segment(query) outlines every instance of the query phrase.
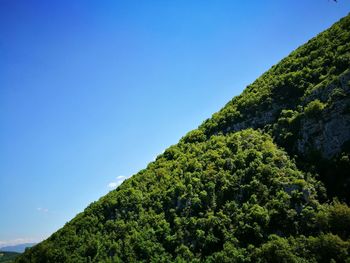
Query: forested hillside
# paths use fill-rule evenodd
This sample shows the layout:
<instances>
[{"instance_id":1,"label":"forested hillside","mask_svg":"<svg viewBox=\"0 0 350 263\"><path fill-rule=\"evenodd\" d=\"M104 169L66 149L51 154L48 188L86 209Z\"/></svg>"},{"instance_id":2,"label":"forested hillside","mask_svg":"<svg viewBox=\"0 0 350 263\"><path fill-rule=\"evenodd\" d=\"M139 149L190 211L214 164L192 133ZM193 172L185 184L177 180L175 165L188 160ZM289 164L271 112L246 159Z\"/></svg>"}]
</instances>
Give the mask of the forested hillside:
<instances>
[{"instance_id":1,"label":"forested hillside","mask_svg":"<svg viewBox=\"0 0 350 263\"><path fill-rule=\"evenodd\" d=\"M19 253L15 252L10 252L0 251L0 263L9 263L13 262L15 258L19 256Z\"/></svg>"},{"instance_id":2,"label":"forested hillside","mask_svg":"<svg viewBox=\"0 0 350 263\"><path fill-rule=\"evenodd\" d=\"M168 148L143 170L124 182L120 187L93 203L71 221L45 241L28 250L18 258L16 262L350 262L350 195L348 190L350 179L350 15L297 49L246 88L242 94L234 98L222 109L181 139L179 143Z\"/></svg>"}]
</instances>

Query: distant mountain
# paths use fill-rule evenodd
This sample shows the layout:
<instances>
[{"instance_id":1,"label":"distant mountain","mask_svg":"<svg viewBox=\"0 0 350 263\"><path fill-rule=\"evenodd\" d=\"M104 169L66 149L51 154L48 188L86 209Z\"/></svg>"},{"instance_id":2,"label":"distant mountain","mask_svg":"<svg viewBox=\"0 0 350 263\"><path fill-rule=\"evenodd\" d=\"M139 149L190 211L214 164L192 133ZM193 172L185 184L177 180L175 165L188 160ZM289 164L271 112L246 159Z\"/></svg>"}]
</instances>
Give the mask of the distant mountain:
<instances>
[{"instance_id":1,"label":"distant mountain","mask_svg":"<svg viewBox=\"0 0 350 263\"><path fill-rule=\"evenodd\" d=\"M0 263L10 263L14 261L14 259L20 255L20 253L14 252L1 252L0 250Z\"/></svg>"},{"instance_id":2,"label":"distant mountain","mask_svg":"<svg viewBox=\"0 0 350 263\"><path fill-rule=\"evenodd\" d=\"M18 257L16 262L229 262L350 262L350 26L350 14L297 49L265 73L200 126L183 137L179 143L168 148L144 169L127 180L115 190L93 203L50 237Z\"/></svg>"},{"instance_id":3,"label":"distant mountain","mask_svg":"<svg viewBox=\"0 0 350 263\"><path fill-rule=\"evenodd\" d=\"M1 247L0 250L1 251L14 252L23 253L27 247L28 248L33 246L37 243L22 243L24 244L20 244L11 246Z\"/></svg>"}]
</instances>

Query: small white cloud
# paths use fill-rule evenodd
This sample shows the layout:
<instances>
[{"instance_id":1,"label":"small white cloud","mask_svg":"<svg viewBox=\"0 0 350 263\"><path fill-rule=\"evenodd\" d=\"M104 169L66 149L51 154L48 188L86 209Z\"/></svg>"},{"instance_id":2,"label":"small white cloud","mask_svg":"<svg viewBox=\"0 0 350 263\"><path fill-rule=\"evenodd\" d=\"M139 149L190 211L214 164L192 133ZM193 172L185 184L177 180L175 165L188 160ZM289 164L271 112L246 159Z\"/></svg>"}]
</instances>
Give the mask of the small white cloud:
<instances>
[{"instance_id":1,"label":"small white cloud","mask_svg":"<svg viewBox=\"0 0 350 263\"><path fill-rule=\"evenodd\" d=\"M108 188L114 189L120 185L127 177L122 175L118 176L117 176L115 181L110 182L107 186L108 186Z\"/></svg>"},{"instance_id":2,"label":"small white cloud","mask_svg":"<svg viewBox=\"0 0 350 263\"><path fill-rule=\"evenodd\" d=\"M108 184L108 188L109 188L113 189L117 187L117 183L115 182L111 182Z\"/></svg>"},{"instance_id":3,"label":"small white cloud","mask_svg":"<svg viewBox=\"0 0 350 263\"><path fill-rule=\"evenodd\" d=\"M39 206L36 210L40 212L47 213L49 212L49 209L40 207Z\"/></svg>"}]
</instances>

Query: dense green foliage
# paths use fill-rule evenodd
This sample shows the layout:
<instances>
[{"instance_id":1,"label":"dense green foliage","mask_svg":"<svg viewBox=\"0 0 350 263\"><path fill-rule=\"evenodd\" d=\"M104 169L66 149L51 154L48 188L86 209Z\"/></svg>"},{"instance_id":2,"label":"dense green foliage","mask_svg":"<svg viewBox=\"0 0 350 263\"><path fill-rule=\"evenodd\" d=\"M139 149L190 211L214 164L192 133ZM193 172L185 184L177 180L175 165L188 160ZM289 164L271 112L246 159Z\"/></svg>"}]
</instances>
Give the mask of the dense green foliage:
<instances>
[{"instance_id":1,"label":"dense green foliage","mask_svg":"<svg viewBox=\"0 0 350 263\"><path fill-rule=\"evenodd\" d=\"M16 252L6 252L0 251L0 263L8 263L13 262L15 258L19 256L20 254Z\"/></svg>"},{"instance_id":2,"label":"dense green foliage","mask_svg":"<svg viewBox=\"0 0 350 263\"><path fill-rule=\"evenodd\" d=\"M338 131L342 139L347 139L333 155L334 148L330 147L329 154L322 147L329 142L307 140L310 130L315 130L323 121L339 117L341 122L350 115L349 84L346 79L350 72L350 15L299 48L268 71L198 128L184 136L178 144L170 147L146 168L126 181L118 188L91 205L47 240L26 251L16 262L350 262L350 209L347 204L350 200L346 188L350 178L350 130ZM307 141L306 147L301 143Z\"/></svg>"}]
</instances>

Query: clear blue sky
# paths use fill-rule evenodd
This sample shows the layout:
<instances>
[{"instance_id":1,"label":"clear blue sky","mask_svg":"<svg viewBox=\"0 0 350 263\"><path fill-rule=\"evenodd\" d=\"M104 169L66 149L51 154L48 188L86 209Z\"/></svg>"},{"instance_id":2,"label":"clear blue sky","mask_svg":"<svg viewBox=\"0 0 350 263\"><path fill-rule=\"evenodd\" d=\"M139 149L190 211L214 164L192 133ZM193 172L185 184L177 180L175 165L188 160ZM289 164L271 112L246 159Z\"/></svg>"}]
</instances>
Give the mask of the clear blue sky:
<instances>
[{"instance_id":1,"label":"clear blue sky","mask_svg":"<svg viewBox=\"0 0 350 263\"><path fill-rule=\"evenodd\" d=\"M337 3L328 0L238 1L180 1L87 1L83 0L63 1L0 0L0 212L0 245L41 240L62 226L90 203L108 192L114 186L144 167L168 146L177 142L181 136L197 126L273 65L297 47L350 12L349 0L341 0Z\"/></svg>"}]
</instances>

